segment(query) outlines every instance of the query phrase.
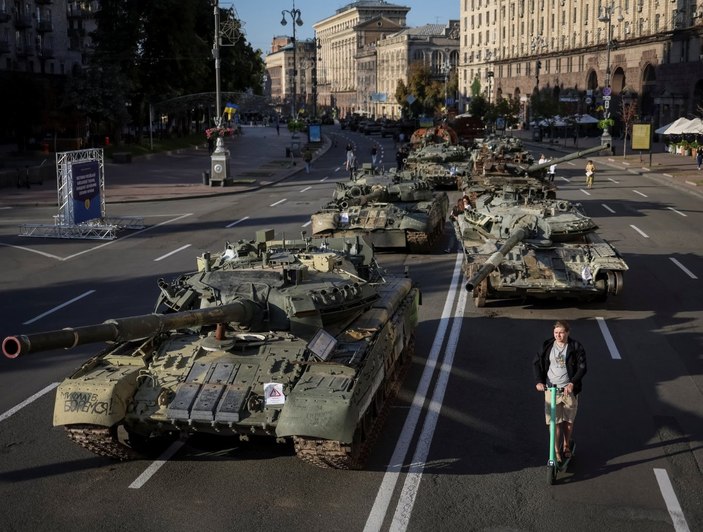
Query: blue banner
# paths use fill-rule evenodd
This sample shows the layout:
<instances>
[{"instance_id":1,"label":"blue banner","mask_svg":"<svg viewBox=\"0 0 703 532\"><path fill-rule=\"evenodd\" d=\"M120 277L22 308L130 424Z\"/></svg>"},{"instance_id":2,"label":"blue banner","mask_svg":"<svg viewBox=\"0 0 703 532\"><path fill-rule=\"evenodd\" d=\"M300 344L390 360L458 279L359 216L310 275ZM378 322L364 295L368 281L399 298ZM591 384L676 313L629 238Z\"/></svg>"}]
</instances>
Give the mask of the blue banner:
<instances>
[{"instance_id":1,"label":"blue banner","mask_svg":"<svg viewBox=\"0 0 703 532\"><path fill-rule=\"evenodd\" d=\"M88 161L90 162L76 163L72 164L71 168L72 180L72 191L74 222L76 224L101 217L100 185L99 164L97 161Z\"/></svg>"}]
</instances>

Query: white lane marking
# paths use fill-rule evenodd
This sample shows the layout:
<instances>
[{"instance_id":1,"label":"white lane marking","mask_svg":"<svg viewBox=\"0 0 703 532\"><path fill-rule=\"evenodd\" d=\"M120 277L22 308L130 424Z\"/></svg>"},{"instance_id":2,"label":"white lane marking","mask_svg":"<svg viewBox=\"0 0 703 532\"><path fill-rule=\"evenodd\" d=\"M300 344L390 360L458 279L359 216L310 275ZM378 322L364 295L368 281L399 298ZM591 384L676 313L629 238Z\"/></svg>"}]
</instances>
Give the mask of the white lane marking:
<instances>
[{"instance_id":1,"label":"white lane marking","mask_svg":"<svg viewBox=\"0 0 703 532\"><path fill-rule=\"evenodd\" d=\"M310 221L306 222L306 223L302 225L302 227L306 227L311 224L311 221Z\"/></svg>"},{"instance_id":2,"label":"white lane marking","mask_svg":"<svg viewBox=\"0 0 703 532\"><path fill-rule=\"evenodd\" d=\"M249 216L246 216L242 218L231 223L226 226L226 228L230 228L233 227L246 220L249 219Z\"/></svg>"},{"instance_id":3,"label":"white lane marking","mask_svg":"<svg viewBox=\"0 0 703 532\"><path fill-rule=\"evenodd\" d=\"M646 198L647 197L649 197L646 194L642 193L635 189L633 189L633 192Z\"/></svg>"},{"instance_id":4,"label":"white lane marking","mask_svg":"<svg viewBox=\"0 0 703 532\"><path fill-rule=\"evenodd\" d=\"M690 278L694 279L698 279L698 277L694 274L675 258L671 257L669 257L672 262L676 265L690 277Z\"/></svg>"},{"instance_id":5,"label":"white lane marking","mask_svg":"<svg viewBox=\"0 0 703 532\"><path fill-rule=\"evenodd\" d=\"M287 201L286 197L270 205L270 207L274 207Z\"/></svg>"},{"instance_id":6,"label":"white lane marking","mask_svg":"<svg viewBox=\"0 0 703 532\"><path fill-rule=\"evenodd\" d=\"M333 171L337 172L341 170L341 167L338 167Z\"/></svg>"},{"instance_id":7,"label":"white lane marking","mask_svg":"<svg viewBox=\"0 0 703 532\"><path fill-rule=\"evenodd\" d=\"M583 189L580 189L583 193L589 196L592 195L589 192Z\"/></svg>"},{"instance_id":8,"label":"white lane marking","mask_svg":"<svg viewBox=\"0 0 703 532\"><path fill-rule=\"evenodd\" d=\"M608 178L608 180L616 184L620 184L618 183L620 182L612 178Z\"/></svg>"},{"instance_id":9,"label":"white lane marking","mask_svg":"<svg viewBox=\"0 0 703 532\"><path fill-rule=\"evenodd\" d=\"M621 356L603 317L596 317L596 319L607 346L612 358L616 360L620 360Z\"/></svg>"},{"instance_id":10,"label":"white lane marking","mask_svg":"<svg viewBox=\"0 0 703 532\"><path fill-rule=\"evenodd\" d=\"M29 320L22 323L22 325L26 325L31 324L77 301L94 293L96 290L89 290L78 296L45 312Z\"/></svg>"},{"instance_id":11,"label":"white lane marking","mask_svg":"<svg viewBox=\"0 0 703 532\"><path fill-rule=\"evenodd\" d=\"M304 189L300 190L301 193L306 192L306 191L311 189L312 187L310 186L305 187Z\"/></svg>"},{"instance_id":12,"label":"white lane marking","mask_svg":"<svg viewBox=\"0 0 703 532\"><path fill-rule=\"evenodd\" d=\"M0 422L1 422L10 417L17 412L26 406L27 406L47 393L51 391L59 385L58 381L47 386L41 390L7 411L0 415Z\"/></svg>"},{"instance_id":13,"label":"white lane marking","mask_svg":"<svg viewBox=\"0 0 703 532\"><path fill-rule=\"evenodd\" d=\"M21 246L11 245L13 244L0 243L0 245L17 249L37 254L60 261L65 260L61 258L61 257L41 251Z\"/></svg>"},{"instance_id":14,"label":"white lane marking","mask_svg":"<svg viewBox=\"0 0 703 532\"><path fill-rule=\"evenodd\" d=\"M615 211L607 205L606 204L602 204L603 207L611 213L615 214Z\"/></svg>"},{"instance_id":15,"label":"white lane marking","mask_svg":"<svg viewBox=\"0 0 703 532\"><path fill-rule=\"evenodd\" d=\"M329 177L327 176L323 177L325 178L320 179L320 182L322 182L326 181Z\"/></svg>"},{"instance_id":16,"label":"white lane marking","mask_svg":"<svg viewBox=\"0 0 703 532\"><path fill-rule=\"evenodd\" d=\"M451 316L452 309L460 279L462 275L461 268L463 257L458 253L452 279L452 280L430 352L402 430L378 491L374 504L367 519L363 532L374 532L381 529L389 505L414 433L426 399L426 395L430 385Z\"/></svg>"},{"instance_id":17,"label":"white lane marking","mask_svg":"<svg viewBox=\"0 0 703 532\"><path fill-rule=\"evenodd\" d=\"M675 532L687 532L690 530L682 510L675 493L667 472L665 469L658 468L654 468L654 473L668 511L673 523Z\"/></svg>"},{"instance_id":18,"label":"white lane marking","mask_svg":"<svg viewBox=\"0 0 703 532\"><path fill-rule=\"evenodd\" d=\"M129 238L132 238L144 232L148 231L166 224L174 222L192 215L194 213L187 213L168 220L160 223L125 235L119 239L110 241L74 254L66 257L62 260L67 260L112 244Z\"/></svg>"},{"instance_id":19,"label":"white lane marking","mask_svg":"<svg viewBox=\"0 0 703 532\"><path fill-rule=\"evenodd\" d=\"M566 181L568 184L570 181L571 180L567 178L562 176L559 176L559 179Z\"/></svg>"},{"instance_id":20,"label":"white lane marking","mask_svg":"<svg viewBox=\"0 0 703 532\"><path fill-rule=\"evenodd\" d=\"M576 165L573 161L569 161L566 163L572 166L576 166Z\"/></svg>"},{"instance_id":21,"label":"white lane marking","mask_svg":"<svg viewBox=\"0 0 703 532\"><path fill-rule=\"evenodd\" d=\"M192 245L190 243L170 252L155 259L154 258L154 262L157 262L162 260L183 250L186 249Z\"/></svg>"},{"instance_id":22,"label":"white lane marking","mask_svg":"<svg viewBox=\"0 0 703 532\"><path fill-rule=\"evenodd\" d=\"M687 217L687 215L686 214L679 211L672 207L666 207L670 210L678 214L683 217Z\"/></svg>"},{"instance_id":23,"label":"white lane marking","mask_svg":"<svg viewBox=\"0 0 703 532\"><path fill-rule=\"evenodd\" d=\"M12 207L10 206L2 206L1 208L0 206L0 210L5 210L12 209Z\"/></svg>"},{"instance_id":24,"label":"white lane marking","mask_svg":"<svg viewBox=\"0 0 703 532\"><path fill-rule=\"evenodd\" d=\"M170 445L168 449L155 461L131 484L129 486L130 489L139 489L172 457L177 453L184 444L182 441L176 441Z\"/></svg>"},{"instance_id":25,"label":"white lane marking","mask_svg":"<svg viewBox=\"0 0 703 532\"><path fill-rule=\"evenodd\" d=\"M467 297L467 290L460 290L449 339L446 346L444 359L441 365L433 394L413 458L401 492L399 500L393 520L390 526L391 531L403 532L407 530L422 476L438 420L451 371L454 357L459 340Z\"/></svg>"},{"instance_id":26,"label":"white lane marking","mask_svg":"<svg viewBox=\"0 0 703 532\"><path fill-rule=\"evenodd\" d=\"M631 229L632 228L645 238L649 238L649 236L641 230L634 225L630 224Z\"/></svg>"}]
</instances>

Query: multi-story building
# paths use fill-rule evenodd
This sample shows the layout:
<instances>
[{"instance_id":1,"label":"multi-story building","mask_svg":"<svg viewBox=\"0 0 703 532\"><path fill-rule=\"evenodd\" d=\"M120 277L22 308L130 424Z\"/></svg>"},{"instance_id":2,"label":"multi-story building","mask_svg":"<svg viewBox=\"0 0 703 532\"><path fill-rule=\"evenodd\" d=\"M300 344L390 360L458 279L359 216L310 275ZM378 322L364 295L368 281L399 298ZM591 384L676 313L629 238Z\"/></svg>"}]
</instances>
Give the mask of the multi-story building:
<instances>
[{"instance_id":1,"label":"multi-story building","mask_svg":"<svg viewBox=\"0 0 703 532\"><path fill-rule=\"evenodd\" d=\"M292 116L302 113L310 116L314 114L316 90L315 69L317 53L315 39L298 40L294 43L292 38L287 36L278 36L273 38L271 51L265 58L265 66L267 81L265 88L265 94L271 101L280 114ZM294 93L297 110L293 110ZM296 63L298 68L293 68Z\"/></svg>"},{"instance_id":2,"label":"multi-story building","mask_svg":"<svg viewBox=\"0 0 703 532\"><path fill-rule=\"evenodd\" d=\"M317 70L319 102L326 107L337 108L342 116L368 107L368 95L363 99L370 87L371 79L362 73L363 87L358 89L357 57L362 58L366 69L369 65L369 56L364 51L365 47L379 41L405 27L409 7L389 3L382 0L360 0L346 5L336 10L334 15L313 24L319 45L319 61ZM359 89L364 92L359 102Z\"/></svg>"},{"instance_id":3,"label":"multi-story building","mask_svg":"<svg viewBox=\"0 0 703 532\"><path fill-rule=\"evenodd\" d=\"M650 116L656 125L695 111L703 98L703 24L703 2L696 0L461 0L460 90L465 99L470 96L472 83L477 79L496 97L513 97L527 104L534 89L545 87L575 95L581 112L595 110L602 100L604 86L609 86L615 99L624 92L637 97L640 116ZM495 72L495 83L491 86L488 72Z\"/></svg>"},{"instance_id":4,"label":"multi-story building","mask_svg":"<svg viewBox=\"0 0 703 532\"><path fill-rule=\"evenodd\" d=\"M451 19L447 25L429 24L415 28L408 28L398 32L377 43L376 49L377 55L377 91L383 96L374 103L374 113L380 116L399 117L401 108L394 98L399 79L407 84L409 67L414 62L422 63L428 67L433 78L447 83L450 72L457 68L459 61L459 21Z\"/></svg>"},{"instance_id":5,"label":"multi-story building","mask_svg":"<svg viewBox=\"0 0 703 532\"><path fill-rule=\"evenodd\" d=\"M68 74L77 68L81 67L87 54L91 49L90 32L95 29L94 13L99 9L99 1L5 0L0 0L0 72L19 72L39 74L58 75Z\"/></svg>"}]
</instances>

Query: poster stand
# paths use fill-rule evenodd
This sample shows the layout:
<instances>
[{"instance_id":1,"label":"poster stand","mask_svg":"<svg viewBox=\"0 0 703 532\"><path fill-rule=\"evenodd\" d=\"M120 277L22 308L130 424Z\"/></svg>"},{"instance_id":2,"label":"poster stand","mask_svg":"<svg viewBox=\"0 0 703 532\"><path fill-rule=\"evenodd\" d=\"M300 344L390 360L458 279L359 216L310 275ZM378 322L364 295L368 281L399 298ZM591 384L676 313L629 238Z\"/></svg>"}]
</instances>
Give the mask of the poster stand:
<instances>
[{"instance_id":1,"label":"poster stand","mask_svg":"<svg viewBox=\"0 0 703 532\"><path fill-rule=\"evenodd\" d=\"M131 217L110 217L106 216L104 169L104 158L102 148L56 152L56 167L59 213L54 216L54 224L21 224L19 236L34 237L108 240L115 239L120 229L144 229L143 218Z\"/></svg>"}]
</instances>

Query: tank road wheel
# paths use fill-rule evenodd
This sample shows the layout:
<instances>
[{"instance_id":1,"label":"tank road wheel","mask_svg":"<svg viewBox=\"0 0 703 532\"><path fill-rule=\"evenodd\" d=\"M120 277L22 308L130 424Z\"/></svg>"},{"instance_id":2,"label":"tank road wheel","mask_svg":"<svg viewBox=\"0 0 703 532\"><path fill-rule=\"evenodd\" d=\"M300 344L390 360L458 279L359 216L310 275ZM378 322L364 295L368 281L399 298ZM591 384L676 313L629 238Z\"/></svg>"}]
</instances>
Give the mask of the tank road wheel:
<instances>
[{"instance_id":1,"label":"tank road wheel","mask_svg":"<svg viewBox=\"0 0 703 532\"><path fill-rule=\"evenodd\" d=\"M118 435L119 426L107 427L92 425L68 425L66 429L68 437L74 442L95 454L100 456L104 456L115 460L124 461L136 459L141 456L132 449L121 442Z\"/></svg>"},{"instance_id":2,"label":"tank road wheel","mask_svg":"<svg viewBox=\"0 0 703 532\"><path fill-rule=\"evenodd\" d=\"M298 458L313 465L324 468L347 469L360 469L364 466L371 448L375 442L389 412L390 404L397 395L407 370L414 354L415 338L413 333L410 337L404 349L389 372L383 386L379 387L371 403L371 407L364 413L357 426L351 443L345 443L337 441L317 439L299 436L293 437L295 451Z\"/></svg>"}]
</instances>

